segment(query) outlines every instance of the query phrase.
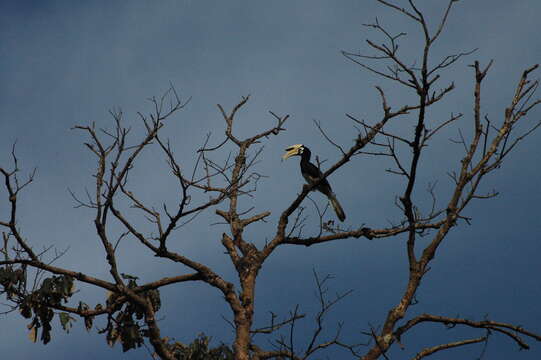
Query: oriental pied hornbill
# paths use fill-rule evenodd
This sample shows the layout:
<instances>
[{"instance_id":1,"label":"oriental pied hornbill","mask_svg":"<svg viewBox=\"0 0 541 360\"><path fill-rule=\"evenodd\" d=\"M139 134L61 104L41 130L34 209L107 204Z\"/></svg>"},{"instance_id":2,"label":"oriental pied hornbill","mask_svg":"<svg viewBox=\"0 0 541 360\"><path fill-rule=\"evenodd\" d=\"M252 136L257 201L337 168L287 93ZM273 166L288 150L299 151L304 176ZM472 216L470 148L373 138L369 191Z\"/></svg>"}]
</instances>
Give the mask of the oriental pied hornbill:
<instances>
[{"instance_id":1,"label":"oriental pied hornbill","mask_svg":"<svg viewBox=\"0 0 541 360\"><path fill-rule=\"evenodd\" d=\"M292 156L301 156L300 166L302 175L308 184L312 184L321 179L323 175L319 168L310 162L311 152L307 147L301 144L297 144L286 148L286 152L282 157L283 161ZM314 188L327 196L337 216L341 222L345 220L346 216L331 187L327 179L324 179Z\"/></svg>"}]
</instances>

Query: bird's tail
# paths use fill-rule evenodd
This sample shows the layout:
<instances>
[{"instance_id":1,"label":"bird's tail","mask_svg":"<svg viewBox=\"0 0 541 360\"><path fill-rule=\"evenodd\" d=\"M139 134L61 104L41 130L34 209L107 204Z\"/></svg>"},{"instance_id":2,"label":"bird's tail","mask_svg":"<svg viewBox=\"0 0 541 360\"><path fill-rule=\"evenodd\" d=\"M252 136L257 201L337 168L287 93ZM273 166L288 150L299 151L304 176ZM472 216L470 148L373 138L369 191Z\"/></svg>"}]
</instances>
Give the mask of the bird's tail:
<instances>
[{"instance_id":1,"label":"bird's tail","mask_svg":"<svg viewBox=\"0 0 541 360\"><path fill-rule=\"evenodd\" d=\"M346 216L342 207L341 206L334 193L330 193L332 194L328 195L329 200L337 216L342 223L345 220Z\"/></svg>"}]
</instances>

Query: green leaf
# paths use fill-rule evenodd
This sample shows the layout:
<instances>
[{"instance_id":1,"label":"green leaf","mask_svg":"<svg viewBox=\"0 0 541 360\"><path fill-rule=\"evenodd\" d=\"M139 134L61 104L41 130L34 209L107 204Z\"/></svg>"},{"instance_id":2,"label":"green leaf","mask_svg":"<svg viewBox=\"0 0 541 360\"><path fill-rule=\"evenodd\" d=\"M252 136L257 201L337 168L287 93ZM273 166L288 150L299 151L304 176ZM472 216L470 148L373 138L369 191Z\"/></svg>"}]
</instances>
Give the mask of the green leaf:
<instances>
[{"instance_id":1,"label":"green leaf","mask_svg":"<svg viewBox=\"0 0 541 360\"><path fill-rule=\"evenodd\" d=\"M51 293L53 286L53 279L49 278L46 278L43 282L41 287L40 289L41 293L47 294Z\"/></svg>"},{"instance_id":2,"label":"green leaf","mask_svg":"<svg viewBox=\"0 0 541 360\"><path fill-rule=\"evenodd\" d=\"M123 273L121 273L121 277L124 279L129 280L136 280L140 279L138 277Z\"/></svg>"},{"instance_id":3,"label":"green leaf","mask_svg":"<svg viewBox=\"0 0 541 360\"><path fill-rule=\"evenodd\" d=\"M93 325L93 318L92 316L88 316L84 318L85 326L88 332L89 331L90 331Z\"/></svg>"},{"instance_id":4,"label":"green leaf","mask_svg":"<svg viewBox=\"0 0 541 360\"><path fill-rule=\"evenodd\" d=\"M59 312L59 319L63 329L64 329L68 334L72 326L72 321L76 321L76 319L72 318L69 314L65 312L61 312L60 314Z\"/></svg>"}]
</instances>

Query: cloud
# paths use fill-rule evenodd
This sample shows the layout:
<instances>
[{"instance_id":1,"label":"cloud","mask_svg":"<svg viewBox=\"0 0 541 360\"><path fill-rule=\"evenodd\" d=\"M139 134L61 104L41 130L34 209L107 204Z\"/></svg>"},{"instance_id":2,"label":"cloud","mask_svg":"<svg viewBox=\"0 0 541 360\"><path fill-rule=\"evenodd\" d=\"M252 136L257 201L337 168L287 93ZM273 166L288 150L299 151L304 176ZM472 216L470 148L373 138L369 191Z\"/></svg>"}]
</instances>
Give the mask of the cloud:
<instances>
[{"instance_id":1,"label":"cloud","mask_svg":"<svg viewBox=\"0 0 541 360\"><path fill-rule=\"evenodd\" d=\"M381 84L390 95L391 105L397 109L408 98L393 85L362 71L339 54L340 50L366 49L364 42L370 31L360 25L378 18L396 31L408 31L402 51L412 59L419 34L411 21L367 2L223 2L101 2L81 3L60 1L0 5L0 62L2 81L0 89L0 164L9 162L10 144L17 138L17 151L25 172L37 165L38 181L21 196L21 229L37 248L52 244L70 251L58 264L109 277L101 248L93 233L91 212L74 208L67 187L83 195L85 187L92 188L93 156L83 148L84 134L69 130L75 124L113 125L107 110L119 105L137 140L142 127L135 112L152 110L146 98L164 93L171 81L191 103L168 124L165 133L183 164L194 164L193 151L200 146L207 132L211 131L213 144L222 140L224 125L215 103L231 108L242 95L253 95L247 107L239 114L237 131L245 135L273 124L268 110L292 116L284 135L267 141L259 170L271 178L262 180L257 200L244 199L243 208L271 209L273 220L299 190L302 180L295 163L280 163L279 156L287 144L303 142L330 165L340 154L323 140L311 122L316 118L336 140L349 145L356 131L344 112L375 122L381 114L375 84ZM502 192L502 197L473 207L474 224L454 230L419 295L423 309L471 315L490 310L490 316L535 327L540 314L536 302L541 294L532 279L539 248L533 235L539 230L536 205L539 201L536 133L489 182ZM262 271L259 287L257 324L265 324L267 309L285 315L297 303L314 308L312 269L337 275L333 289L355 288L354 294L338 309L335 319L346 319L352 332L379 323L386 310L380 304L393 305L406 280L402 274L406 266L403 241L398 239L381 241L351 240L305 249L285 247L274 254ZM535 30L541 3L527 0L520 2L493 1L459 2L452 12L447 29L435 51L434 62L451 52L480 48L476 54L460 61L440 83L455 81L458 89L449 97L450 102L430 114L429 124L438 124L452 112L464 112L463 129L471 125L473 74L466 65L478 58L485 64L493 57L497 60L484 88L483 101L487 113L496 120L513 91L509 83L516 80L522 69L540 59ZM402 181L384 172L389 164L374 158L360 156L330 179L352 225L383 226L400 215L392 202ZM216 290L190 284L165 291L167 302L163 324L165 334L186 342L203 330L217 341L230 341L231 333L219 315L230 316ZM8 358L33 358L44 352L61 357L76 350L82 359L121 357L117 350L107 349L101 335L88 335L79 329L67 337L56 331L51 346L29 345L24 321L13 313L1 323L8 331L4 339ZM219 236L226 228L212 224L219 219L209 211L174 236L175 246L191 256L215 267L228 278L235 276L220 246ZM130 184L149 202L170 201L175 189L164 162L155 151L148 151L137 164ZM420 190L430 181L438 180L438 188L447 191L450 185L445 173L462 155L462 149L445 140L457 134L454 127L426 155L420 179ZM159 262L130 239L121 244L123 271L149 279L183 272L187 269ZM516 356L511 345L491 342L489 358L502 359ZM260 246L272 233L270 224L248 232ZM426 4L430 18L441 10L439 5ZM537 359L540 350L535 348L520 359ZM396 124L398 129L411 130L412 121ZM149 358L144 348L135 353L134 358ZM408 339L408 350L420 344L421 340ZM313 194L314 200L323 205L325 198ZM102 292L89 293L97 302Z\"/></svg>"}]
</instances>

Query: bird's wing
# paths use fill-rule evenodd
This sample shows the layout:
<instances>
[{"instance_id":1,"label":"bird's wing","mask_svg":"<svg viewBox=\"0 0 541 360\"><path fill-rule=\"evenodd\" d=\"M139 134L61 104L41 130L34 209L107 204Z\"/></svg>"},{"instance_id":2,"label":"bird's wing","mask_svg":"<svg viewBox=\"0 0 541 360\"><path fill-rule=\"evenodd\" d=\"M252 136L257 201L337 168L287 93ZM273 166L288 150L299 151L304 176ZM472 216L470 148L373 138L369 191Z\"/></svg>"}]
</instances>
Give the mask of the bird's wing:
<instances>
[{"instance_id":1,"label":"bird's wing","mask_svg":"<svg viewBox=\"0 0 541 360\"><path fill-rule=\"evenodd\" d=\"M321 171L313 164L309 162L301 165L301 171L303 176L308 183L313 183L321 179L323 175ZM315 188L318 190L327 195L332 193L331 187L326 178Z\"/></svg>"}]
</instances>

